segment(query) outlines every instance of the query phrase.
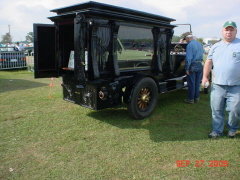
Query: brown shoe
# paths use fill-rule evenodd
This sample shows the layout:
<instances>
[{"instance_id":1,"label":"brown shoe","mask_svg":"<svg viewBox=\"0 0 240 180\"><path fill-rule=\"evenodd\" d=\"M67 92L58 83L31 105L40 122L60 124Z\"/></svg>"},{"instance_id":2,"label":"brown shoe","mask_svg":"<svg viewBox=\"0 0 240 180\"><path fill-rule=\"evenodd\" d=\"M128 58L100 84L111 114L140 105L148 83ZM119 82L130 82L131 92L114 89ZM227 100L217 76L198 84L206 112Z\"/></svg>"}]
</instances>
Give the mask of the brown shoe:
<instances>
[{"instance_id":1,"label":"brown shoe","mask_svg":"<svg viewBox=\"0 0 240 180\"><path fill-rule=\"evenodd\" d=\"M186 103L189 104L194 104L194 101L191 101L187 99L183 101Z\"/></svg>"}]
</instances>

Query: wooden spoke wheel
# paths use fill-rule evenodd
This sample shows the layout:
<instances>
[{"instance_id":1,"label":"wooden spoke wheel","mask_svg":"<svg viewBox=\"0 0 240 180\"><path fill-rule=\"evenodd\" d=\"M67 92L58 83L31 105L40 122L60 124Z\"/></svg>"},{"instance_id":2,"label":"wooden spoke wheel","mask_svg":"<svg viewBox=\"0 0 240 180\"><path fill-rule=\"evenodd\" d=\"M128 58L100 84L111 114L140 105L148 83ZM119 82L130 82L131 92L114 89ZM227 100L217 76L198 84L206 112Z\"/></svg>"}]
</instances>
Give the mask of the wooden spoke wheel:
<instances>
[{"instance_id":1,"label":"wooden spoke wheel","mask_svg":"<svg viewBox=\"0 0 240 180\"><path fill-rule=\"evenodd\" d=\"M158 98L158 91L156 83L152 78L146 77L142 79L136 84L136 85L133 90L132 96L130 101L128 105L128 109L131 115L136 119L143 119L150 116L153 112L156 106Z\"/></svg>"}]
</instances>

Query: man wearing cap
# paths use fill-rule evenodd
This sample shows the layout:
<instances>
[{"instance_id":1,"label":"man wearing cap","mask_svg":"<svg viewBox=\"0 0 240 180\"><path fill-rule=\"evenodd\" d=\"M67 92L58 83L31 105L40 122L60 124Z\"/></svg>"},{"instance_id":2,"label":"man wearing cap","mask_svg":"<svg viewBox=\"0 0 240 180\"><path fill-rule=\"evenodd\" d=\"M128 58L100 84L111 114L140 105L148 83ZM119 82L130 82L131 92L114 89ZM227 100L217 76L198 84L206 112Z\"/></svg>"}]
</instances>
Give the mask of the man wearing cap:
<instances>
[{"instance_id":1,"label":"man wearing cap","mask_svg":"<svg viewBox=\"0 0 240 180\"><path fill-rule=\"evenodd\" d=\"M213 45L209 52L206 62L205 61L202 83L203 87L205 83L209 83L208 80L208 76L213 66L214 73L214 77L212 87L211 96L212 122L212 132L207 136L210 138L215 138L219 136L223 135L224 125L224 108L228 113L228 120L227 125L229 130L228 133L228 137L234 138L238 129L238 125L240 117L240 39L236 38L237 30L237 26L235 22L231 21L227 21L223 26L222 31L223 40Z\"/></svg>"},{"instance_id":2,"label":"man wearing cap","mask_svg":"<svg viewBox=\"0 0 240 180\"><path fill-rule=\"evenodd\" d=\"M189 104L193 104L199 101L200 95L199 90L202 77L203 69L202 63L203 59L203 52L204 54L203 46L202 44L194 39L192 34L188 32L186 32L185 35L184 40L186 40L188 44L186 50L186 63L185 68L187 76L188 90L188 99L184 100L184 102Z\"/></svg>"},{"instance_id":3,"label":"man wearing cap","mask_svg":"<svg viewBox=\"0 0 240 180\"><path fill-rule=\"evenodd\" d=\"M15 50L18 51L23 51L24 50L23 46L18 43L20 42L15 43L18 45L15 46Z\"/></svg>"}]
</instances>

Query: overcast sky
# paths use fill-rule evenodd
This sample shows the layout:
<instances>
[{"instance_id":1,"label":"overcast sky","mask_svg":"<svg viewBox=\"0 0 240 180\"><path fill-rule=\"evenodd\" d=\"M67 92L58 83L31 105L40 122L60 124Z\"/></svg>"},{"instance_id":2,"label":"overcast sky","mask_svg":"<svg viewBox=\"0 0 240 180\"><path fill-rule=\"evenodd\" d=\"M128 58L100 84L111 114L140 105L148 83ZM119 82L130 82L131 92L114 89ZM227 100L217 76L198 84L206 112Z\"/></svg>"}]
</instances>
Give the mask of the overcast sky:
<instances>
[{"instance_id":1,"label":"overcast sky","mask_svg":"<svg viewBox=\"0 0 240 180\"><path fill-rule=\"evenodd\" d=\"M210 38L214 37L221 38L221 29L224 23L229 20L235 21L240 28L240 16L239 14L240 0L233 0L229 1L219 0L96 0L94 1L128 8L147 12L176 19L172 24L191 24L193 35L199 38ZM13 37L13 41L19 41L24 40L27 33L33 31L33 23L53 24L47 17L55 16L55 13L50 12L51 9L54 9L81 3L89 1L87 0L0 0L0 36L5 35L10 29L10 33ZM175 35L179 35L189 30L189 26L182 26L175 29Z\"/></svg>"}]
</instances>

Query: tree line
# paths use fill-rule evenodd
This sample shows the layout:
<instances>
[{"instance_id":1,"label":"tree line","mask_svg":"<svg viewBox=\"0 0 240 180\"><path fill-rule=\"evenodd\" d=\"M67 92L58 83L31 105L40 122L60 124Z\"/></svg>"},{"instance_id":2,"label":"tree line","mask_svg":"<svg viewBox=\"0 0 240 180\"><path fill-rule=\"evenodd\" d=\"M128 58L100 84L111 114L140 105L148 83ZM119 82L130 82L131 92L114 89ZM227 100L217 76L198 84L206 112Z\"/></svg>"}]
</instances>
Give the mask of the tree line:
<instances>
[{"instance_id":1,"label":"tree line","mask_svg":"<svg viewBox=\"0 0 240 180\"><path fill-rule=\"evenodd\" d=\"M184 38L184 32L181 36L177 36L173 35L172 40L172 42L179 42L181 41L179 40ZM203 38L196 38L196 40L203 44L204 45L205 45L205 41L204 43ZM215 40L212 40L212 44L211 42L212 45L222 40L221 37L219 41Z\"/></svg>"},{"instance_id":2,"label":"tree line","mask_svg":"<svg viewBox=\"0 0 240 180\"><path fill-rule=\"evenodd\" d=\"M13 41L12 42L13 39L10 33L6 33L5 35L2 35L2 39L1 43L3 44L12 43ZM33 32L31 32L27 33L27 35L25 36L25 40L20 42L25 43L29 43L33 42Z\"/></svg>"},{"instance_id":3,"label":"tree line","mask_svg":"<svg viewBox=\"0 0 240 180\"><path fill-rule=\"evenodd\" d=\"M1 43L3 44L12 43L12 35L11 37L10 33L6 33L5 35L2 35L2 39ZM25 36L25 40L21 42L25 43L29 43L33 42L33 37L34 39L33 32L30 32ZM172 42L179 42L181 41L179 40L184 38L184 33L180 36L173 35L172 40ZM202 43L202 44L206 44L203 42L203 38L197 38L196 40Z\"/></svg>"}]
</instances>

